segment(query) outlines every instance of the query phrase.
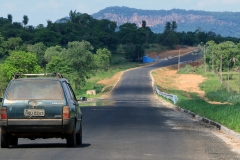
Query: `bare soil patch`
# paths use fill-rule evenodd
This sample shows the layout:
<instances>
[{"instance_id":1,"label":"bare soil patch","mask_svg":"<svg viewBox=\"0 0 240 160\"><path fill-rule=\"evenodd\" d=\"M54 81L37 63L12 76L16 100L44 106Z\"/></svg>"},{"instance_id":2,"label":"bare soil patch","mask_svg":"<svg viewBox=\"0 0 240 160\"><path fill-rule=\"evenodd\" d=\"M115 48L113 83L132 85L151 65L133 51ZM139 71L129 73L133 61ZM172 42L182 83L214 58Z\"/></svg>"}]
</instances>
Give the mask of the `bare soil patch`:
<instances>
[{"instance_id":1,"label":"bare soil patch","mask_svg":"<svg viewBox=\"0 0 240 160\"><path fill-rule=\"evenodd\" d=\"M176 89L188 92L189 93L197 93L198 95L199 96L207 102L211 104L227 104L232 105L227 102L222 103L220 102L215 101L211 101L206 97L205 96L205 92L200 89L199 85L204 82L205 79L206 81L206 78L200 75L192 74L179 74L177 73L178 69L178 65L174 65L172 66L167 67L163 68L160 68L153 71L154 72L153 76L155 84L156 84L162 87L163 89L168 88L172 89ZM181 68L185 66L186 65L190 65L193 67L197 67L201 65L202 65L202 61L200 60L192 62L185 64L181 64Z\"/></svg>"},{"instance_id":2,"label":"bare soil patch","mask_svg":"<svg viewBox=\"0 0 240 160\"><path fill-rule=\"evenodd\" d=\"M153 76L155 83L163 88L167 88L174 89L182 90L184 91L197 93L199 96L204 97L205 92L203 91L199 88L199 84L203 82L205 79L203 76L194 74L177 74L178 69L178 65L175 65L167 67L163 68L160 68L153 71ZM194 67L198 66L202 64L201 61L194 61L196 62L187 63L190 65ZM180 67L183 67L187 64L181 64Z\"/></svg>"}]
</instances>

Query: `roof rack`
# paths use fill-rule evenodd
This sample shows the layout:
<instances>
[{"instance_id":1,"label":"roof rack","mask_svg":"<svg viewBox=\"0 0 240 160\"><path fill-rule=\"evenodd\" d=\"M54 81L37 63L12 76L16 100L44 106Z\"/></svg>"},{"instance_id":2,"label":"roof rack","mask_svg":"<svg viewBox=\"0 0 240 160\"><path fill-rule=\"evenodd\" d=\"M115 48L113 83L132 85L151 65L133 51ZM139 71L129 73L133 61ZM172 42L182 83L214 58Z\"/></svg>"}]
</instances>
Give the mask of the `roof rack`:
<instances>
[{"instance_id":1,"label":"roof rack","mask_svg":"<svg viewBox=\"0 0 240 160\"><path fill-rule=\"evenodd\" d=\"M35 74L25 74L15 73L13 77L13 79L17 79L21 76L30 77L40 77L45 76L54 77L63 78L63 76L59 73L55 72L53 73L49 73Z\"/></svg>"}]
</instances>

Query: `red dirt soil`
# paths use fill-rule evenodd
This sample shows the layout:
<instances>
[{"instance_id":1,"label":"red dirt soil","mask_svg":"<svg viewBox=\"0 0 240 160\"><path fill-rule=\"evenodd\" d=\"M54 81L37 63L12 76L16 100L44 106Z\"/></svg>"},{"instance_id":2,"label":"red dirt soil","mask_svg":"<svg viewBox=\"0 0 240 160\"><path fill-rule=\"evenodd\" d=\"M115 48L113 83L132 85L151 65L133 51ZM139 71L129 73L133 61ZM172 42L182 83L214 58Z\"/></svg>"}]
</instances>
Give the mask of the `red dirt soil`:
<instances>
[{"instance_id":1,"label":"red dirt soil","mask_svg":"<svg viewBox=\"0 0 240 160\"><path fill-rule=\"evenodd\" d=\"M179 50L167 50L169 51L159 52L153 52L149 54L148 55L148 56L153 58L157 56L161 57L159 58L161 59L166 58L170 56L172 57L179 56ZM181 48L180 51L180 55L183 55L189 53L193 51L198 50L198 47L189 47L187 48Z\"/></svg>"}]
</instances>

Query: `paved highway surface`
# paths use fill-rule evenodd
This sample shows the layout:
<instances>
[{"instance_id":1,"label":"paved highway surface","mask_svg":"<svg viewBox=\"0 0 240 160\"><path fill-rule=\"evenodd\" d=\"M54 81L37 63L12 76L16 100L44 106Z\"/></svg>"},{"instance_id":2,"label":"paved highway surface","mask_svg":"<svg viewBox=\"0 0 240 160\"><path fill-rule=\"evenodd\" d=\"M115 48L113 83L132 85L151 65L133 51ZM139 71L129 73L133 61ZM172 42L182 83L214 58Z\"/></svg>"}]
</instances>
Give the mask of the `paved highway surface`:
<instances>
[{"instance_id":1,"label":"paved highway surface","mask_svg":"<svg viewBox=\"0 0 240 160\"><path fill-rule=\"evenodd\" d=\"M148 160L181 160L236 159L240 159L240 155L236 153L221 139L215 134L216 130L210 127L200 123L188 117L184 114L175 111L171 108L167 107L162 101L155 97L152 87L152 82L149 73L152 69L169 65L176 64L178 58L174 58L167 61L163 61L154 65L136 69L125 72L113 91L112 96L108 99L102 100L90 106L82 107L83 117L83 145L72 148L67 148L65 140L57 139L49 139L45 140L41 139L32 141L27 139L19 139L19 146L14 146L8 149L0 149L0 159L6 160L10 159L19 160L19 159L30 160L36 159L53 160L87 159L94 160L112 160L116 159L121 160L125 159ZM184 62L198 57L189 55L181 58Z\"/></svg>"}]
</instances>

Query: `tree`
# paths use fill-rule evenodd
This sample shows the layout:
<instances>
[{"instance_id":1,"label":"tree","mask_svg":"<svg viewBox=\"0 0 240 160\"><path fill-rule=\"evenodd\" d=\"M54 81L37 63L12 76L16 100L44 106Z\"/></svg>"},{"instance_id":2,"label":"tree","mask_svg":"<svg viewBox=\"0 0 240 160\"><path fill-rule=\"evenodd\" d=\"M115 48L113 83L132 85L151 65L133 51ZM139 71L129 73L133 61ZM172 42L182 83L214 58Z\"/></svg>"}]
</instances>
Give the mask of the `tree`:
<instances>
[{"instance_id":1,"label":"tree","mask_svg":"<svg viewBox=\"0 0 240 160\"><path fill-rule=\"evenodd\" d=\"M142 28L146 28L146 21L143 20L142 23Z\"/></svg>"},{"instance_id":2,"label":"tree","mask_svg":"<svg viewBox=\"0 0 240 160\"><path fill-rule=\"evenodd\" d=\"M133 43L136 44L137 42L137 29L138 29L135 23L126 23L124 24L120 26L119 25L119 30L117 34L117 35L119 42L120 43L125 44L129 43Z\"/></svg>"},{"instance_id":3,"label":"tree","mask_svg":"<svg viewBox=\"0 0 240 160\"><path fill-rule=\"evenodd\" d=\"M25 27L28 23L29 19L27 15L24 15L23 17L23 21L22 22L24 25Z\"/></svg>"},{"instance_id":4,"label":"tree","mask_svg":"<svg viewBox=\"0 0 240 160\"><path fill-rule=\"evenodd\" d=\"M59 73L64 74L68 75L67 74L72 72L72 69L68 66L67 61L66 61L62 58L58 56L52 56L49 62L46 66L46 72L52 73L55 72L61 72Z\"/></svg>"},{"instance_id":5,"label":"tree","mask_svg":"<svg viewBox=\"0 0 240 160\"><path fill-rule=\"evenodd\" d=\"M172 27L171 22L166 22L165 27L164 33L165 32L171 31Z\"/></svg>"},{"instance_id":6,"label":"tree","mask_svg":"<svg viewBox=\"0 0 240 160\"><path fill-rule=\"evenodd\" d=\"M137 61L135 54L135 45L131 43L127 44L126 43L123 47L125 52L125 59L129 61Z\"/></svg>"},{"instance_id":7,"label":"tree","mask_svg":"<svg viewBox=\"0 0 240 160\"><path fill-rule=\"evenodd\" d=\"M72 10L69 12L70 22L74 23L78 23L79 21L79 16L82 15L78 12L75 11L77 10L73 11Z\"/></svg>"},{"instance_id":8,"label":"tree","mask_svg":"<svg viewBox=\"0 0 240 160\"><path fill-rule=\"evenodd\" d=\"M42 67L45 68L46 62L44 56L45 52L47 48L42 42L38 42L40 43L37 43L33 45L28 45L27 47L27 51L34 53L35 53L38 60L38 64Z\"/></svg>"},{"instance_id":9,"label":"tree","mask_svg":"<svg viewBox=\"0 0 240 160\"><path fill-rule=\"evenodd\" d=\"M212 39L210 42L209 40L206 44L208 48L208 53L211 53L209 54L206 55L210 55L211 54L211 57L208 59L210 59L209 63L210 61L212 66L212 71L213 73L215 69L214 68L214 62L215 56L215 52L217 49L217 45Z\"/></svg>"},{"instance_id":10,"label":"tree","mask_svg":"<svg viewBox=\"0 0 240 160\"><path fill-rule=\"evenodd\" d=\"M0 32L0 57L4 56L5 52L5 51L4 42L5 44L4 38L1 34Z\"/></svg>"},{"instance_id":11,"label":"tree","mask_svg":"<svg viewBox=\"0 0 240 160\"><path fill-rule=\"evenodd\" d=\"M142 27L138 29L138 31L140 35L144 35L145 37L145 44L148 44L150 40L150 43L154 41L153 38L154 33L152 32L150 28L146 26L146 21L142 21Z\"/></svg>"},{"instance_id":12,"label":"tree","mask_svg":"<svg viewBox=\"0 0 240 160\"><path fill-rule=\"evenodd\" d=\"M3 41L5 40L0 36L0 55L1 55L6 58L8 55L9 57L9 54L10 52L15 50L19 50L20 47L22 42L22 39L19 37L14 38L14 37L9 38L7 41Z\"/></svg>"},{"instance_id":13,"label":"tree","mask_svg":"<svg viewBox=\"0 0 240 160\"><path fill-rule=\"evenodd\" d=\"M6 88L9 81L7 77L6 75L5 77L5 73L4 66L3 64L0 64L0 97L3 97L4 91Z\"/></svg>"},{"instance_id":14,"label":"tree","mask_svg":"<svg viewBox=\"0 0 240 160\"><path fill-rule=\"evenodd\" d=\"M177 29L177 24L174 20L171 24L171 22L166 22L165 27L165 29L163 35L163 40L162 38L161 43L171 49L175 48L175 44L176 46L179 42L179 39L176 32L175 31L176 27Z\"/></svg>"},{"instance_id":15,"label":"tree","mask_svg":"<svg viewBox=\"0 0 240 160\"><path fill-rule=\"evenodd\" d=\"M25 73L23 74L30 73L39 73L41 70L40 66L38 65L36 55L32 53L28 52L20 51L14 51L10 53L9 57L7 57L2 66L3 70L3 76L6 76L8 81L11 80L11 79L15 72L16 73Z\"/></svg>"},{"instance_id":16,"label":"tree","mask_svg":"<svg viewBox=\"0 0 240 160\"><path fill-rule=\"evenodd\" d=\"M143 54L144 56L144 47L143 49L142 45L136 44L137 45L132 44L128 44L124 46L125 54L125 58L129 61L137 62L138 61L142 60Z\"/></svg>"},{"instance_id":17,"label":"tree","mask_svg":"<svg viewBox=\"0 0 240 160\"><path fill-rule=\"evenodd\" d=\"M96 66L98 69L102 69L106 71L107 71L110 65L111 53L108 49L104 48L102 49L98 49L95 55L94 54L94 59Z\"/></svg>"},{"instance_id":18,"label":"tree","mask_svg":"<svg viewBox=\"0 0 240 160\"><path fill-rule=\"evenodd\" d=\"M162 43L165 47L166 46L171 49L175 48L175 47L178 43L179 42L177 36L175 32L165 32L164 35L164 39L163 37Z\"/></svg>"},{"instance_id":19,"label":"tree","mask_svg":"<svg viewBox=\"0 0 240 160\"><path fill-rule=\"evenodd\" d=\"M10 50L17 50L20 46L22 42L22 39L19 37L13 38L15 37L13 37L9 38L6 42L7 46L6 47Z\"/></svg>"},{"instance_id":20,"label":"tree","mask_svg":"<svg viewBox=\"0 0 240 160\"><path fill-rule=\"evenodd\" d=\"M176 21L172 21L171 28L172 31L175 32L177 28L177 24Z\"/></svg>"},{"instance_id":21,"label":"tree","mask_svg":"<svg viewBox=\"0 0 240 160\"><path fill-rule=\"evenodd\" d=\"M13 18L11 14L8 14L7 17L9 22L12 23L12 20Z\"/></svg>"},{"instance_id":22,"label":"tree","mask_svg":"<svg viewBox=\"0 0 240 160\"><path fill-rule=\"evenodd\" d=\"M62 47L57 45L58 46L53 46L46 49L44 56L44 58L46 62L50 62L52 58L52 57L56 56L54 57L62 57L62 53L63 49Z\"/></svg>"},{"instance_id":23,"label":"tree","mask_svg":"<svg viewBox=\"0 0 240 160\"><path fill-rule=\"evenodd\" d=\"M141 61L144 55L144 50L143 46L137 44L135 47L135 54L137 61Z\"/></svg>"},{"instance_id":24,"label":"tree","mask_svg":"<svg viewBox=\"0 0 240 160\"><path fill-rule=\"evenodd\" d=\"M64 58L67 62L67 63L70 67L75 73L76 75L75 84L76 89L78 89L79 85L82 86L85 84L86 80L86 79L90 78L90 76L94 74L95 68L94 58L92 53L93 47L88 41L83 41L81 42L77 41L73 41L75 42L69 42L66 50L64 51L63 52Z\"/></svg>"}]
</instances>

